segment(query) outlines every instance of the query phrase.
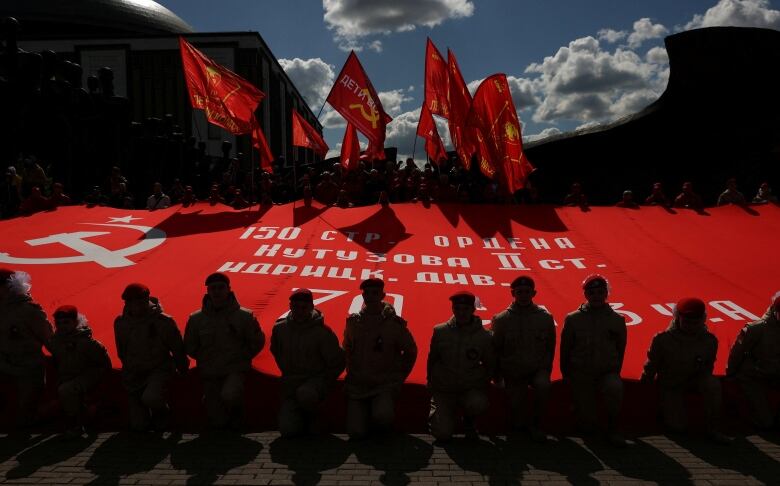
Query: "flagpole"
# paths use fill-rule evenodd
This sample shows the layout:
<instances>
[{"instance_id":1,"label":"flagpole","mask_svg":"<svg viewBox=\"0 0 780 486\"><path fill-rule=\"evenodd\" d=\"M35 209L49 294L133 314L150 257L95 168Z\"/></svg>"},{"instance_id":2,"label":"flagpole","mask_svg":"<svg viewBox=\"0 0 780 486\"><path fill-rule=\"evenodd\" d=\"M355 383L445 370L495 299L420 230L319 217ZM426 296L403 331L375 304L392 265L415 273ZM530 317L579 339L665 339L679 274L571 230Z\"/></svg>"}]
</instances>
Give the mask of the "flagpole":
<instances>
[{"instance_id":1,"label":"flagpole","mask_svg":"<svg viewBox=\"0 0 780 486\"><path fill-rule=\"evenodd\" d=\"M250 132L250 177L251 191L249 203L249 213L253 205L253 200L255 196L256 189L255 188L255 182L254 174L255 170L254 153L255 150L253 142L252 132Z\"/></svg>"},{"instance_id":2,"label":"flagpole","mask_svg":"<svg viewBox=\"0 0 780 486\"><path fill-rule=\"evenodd\" d=\"M412 159L414 159L416 153L416 149L417 141L418 137L416 133L415 135L413 147L413 150Z\"/></svg>"}]
</instances>

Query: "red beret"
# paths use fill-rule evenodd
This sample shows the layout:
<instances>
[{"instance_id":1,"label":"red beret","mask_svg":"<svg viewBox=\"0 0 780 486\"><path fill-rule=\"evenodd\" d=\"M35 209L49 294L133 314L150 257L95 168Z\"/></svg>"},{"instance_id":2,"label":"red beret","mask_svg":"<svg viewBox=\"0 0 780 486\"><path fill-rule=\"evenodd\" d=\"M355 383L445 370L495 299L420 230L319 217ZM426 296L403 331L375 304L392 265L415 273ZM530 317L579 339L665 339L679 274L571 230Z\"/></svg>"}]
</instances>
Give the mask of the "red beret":
<instances>
[{"instance_id":1,"label":"red beret","mask_svg":"<svg viewBox=\"0 0 780 486\"><path fill-rule=\"evenodd\" d=\"M5 282L9 280L11 276L15 273L14 271L7 268L0 268L0 282Z\"/></svg>"},{"instance_id":2,"label":"red beret","mask_svg":"<svg viewBox=\"0 0 780 486\"><path fill-rule=\"evenodd\" d=\"M361 290L372 287L377 287L383 290L384 286L384 280L377 278L370 278L361 282L360 287Z\"/></svg>"},{"instance_id":3,"label":"red beret","mask_svg":"<svg viewBox=\"0 0 780 486\"><path fill-rule=\"evenodd\" d=\"M607 279L603 276L599 274L590 274L582 283L582 289L602 287L608 288L608 283Z\"/></svg>"},{"instance_id":4,"label":"red beret","mask_svg":"<svg viewBox=\"0 0 780 486\"><path fill-rule=\"evenodd\" d=\"M531 277L527 276L520 276L516 278L511 282L511 289L514 289L519 286L528 286L535 289L535 282Z\"/></svg>"},{"instance_id":5,"label":"red beret","mask_svg":"<svg viewBox=\"0 0 780 486\"><path fill-rule=\"evenodd\" d=\"M453 304L464 304L475 305L476 300L476 296L470 292L466 291L457 292L449 297Z\"/></svg>"},{"instance_id":6,"label":"red beret","mask_svg":"<svg viewBox=\"0 0 780 486\"><path fill-rule=\"evenodd\" d=\"M676 310L678 314L687 317L697 318L704 316L706 311L705 304L701 299L688 297L690 298L684 298L678 301L676 305Z\"/></svg>"},{"instance_id":7,"label":"red beret","mask_svg":"<svg viewBox=\"0 0 780 486\"><path fill-rule=\"evenodd\" d=\"M150 295L150 290L146 285L139 283L130 283L126 288L122 294L122 299L126 301L128 300L141 299L148 299Z\"/></svg>"},{"instance_id":8,"label":"red beret","mask_svg":"<svg viewBox=\"0 0 780 486\"><path fill-rule=\"evenodd\" d=\"M290 301L304 301L313 302L313 296L312 292L308 289L304 288L295 289L291 294L289 298Z\"/></svg>"},{"instance_id":9,"label":"red beret","mask_svg":"<svg viewBox=\"0 0 780 486\"><path fill-rule=\"evenodd\" d=\"M76 319L78 316L78 311L76 307L71 305L65 305L58 307L55 311L53 315L55 319L62 318L67 318Z\"/></svg>"},{"instance_id":10,"label":"red beret","mask_svg":"<svg viewBox=\"0 0 780 486\"><path fill-rule=\"evenodd\" d=\"M222 282L229 286L230 282L229 278L223 273L219 272L215 272L210 275L206 278L205 285L207 286L213 283Z\"/></svg>"}]
</instances>

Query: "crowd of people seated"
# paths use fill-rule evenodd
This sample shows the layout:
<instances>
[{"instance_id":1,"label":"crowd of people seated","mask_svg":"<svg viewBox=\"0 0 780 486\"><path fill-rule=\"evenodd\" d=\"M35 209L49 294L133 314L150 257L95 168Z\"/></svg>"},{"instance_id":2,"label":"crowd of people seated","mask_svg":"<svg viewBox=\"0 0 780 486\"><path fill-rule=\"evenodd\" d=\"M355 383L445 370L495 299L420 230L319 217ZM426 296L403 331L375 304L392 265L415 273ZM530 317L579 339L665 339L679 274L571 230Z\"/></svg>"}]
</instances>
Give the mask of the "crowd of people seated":
<instances>
[{"instance_id":1,"label":"crowd of people seated","mask_svg":"<svg viewBox=\"0 0 780 486\"><path fill-rule=\"evenodd\" d=\"M469 169L455 156L421 167L413 160L363 160L355 170L346 171L335 158L306 165L279 157L270 172L261 171L255 159L225 140L219 154L209 154L205 140L186 136L182 120L171 114L132 122L129 100L114 93L114 73L106 67L87 77L86 90L82 86L83 67L52 51L26 52L17 46L18 22L10 17L0 21L0 132L7 138L0 146L0 167L6 168L0 191L0 219L29 214L71 204L155 210L178 204L188 206L199 200L240 209L256 204L271 205L300 200L341 207L409 202L432 203L562 203L568 206L588 206L585 184L576 181L563 201L553 196L555 187L541 187L532 176L523 190L508 196L498 182L485 177L474 162ZM653 187L646 204L698 208L705 206L689 181L675 199L666 199L661 182ZM749 204L732 178L718 199L718 204ZM768 183L763 183L751 202L777 202ZM617 205L632 208L642 202L633 195L639 188L625 191ZM594 200L605 201L609 194L594 194ZM705 200L714 202L716 194L707 194Z\"/></svg>"}]
</instances>

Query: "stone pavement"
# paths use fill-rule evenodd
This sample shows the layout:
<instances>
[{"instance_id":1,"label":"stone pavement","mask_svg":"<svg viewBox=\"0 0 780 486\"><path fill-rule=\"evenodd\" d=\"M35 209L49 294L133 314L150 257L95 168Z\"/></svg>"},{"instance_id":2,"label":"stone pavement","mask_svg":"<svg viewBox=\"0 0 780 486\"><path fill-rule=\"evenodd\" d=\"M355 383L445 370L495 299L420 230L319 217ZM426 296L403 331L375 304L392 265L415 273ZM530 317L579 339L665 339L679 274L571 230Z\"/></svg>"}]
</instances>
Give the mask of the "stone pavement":
<instances>
[{"instance_id":1,"label":"stone pavement","mask_svg":"<svg viewBox=\"0 0 780 486\"><path fill-rule=\"evenodd\" d=\"M526 438L484 437L478 441L456 440L441 446L425 435L396 435L377 442L349 442L340 434L293 440L282 439L274 432L251 434L184 434L140 435L123 432L92 435L80 440L68 440L58 435L34 435L30 437L0 437L0 482L7 484L175 485L180 484L318 484L326 485L419 484L623 484L640 482L666 484L780 484L780 439L777 435L737 437L732 445L714 445L696 437L676 438L652 436L635 438L627 449L614 449L597 439L557 437L546 445L535 445Z\"/></svg>"}]
</instances>

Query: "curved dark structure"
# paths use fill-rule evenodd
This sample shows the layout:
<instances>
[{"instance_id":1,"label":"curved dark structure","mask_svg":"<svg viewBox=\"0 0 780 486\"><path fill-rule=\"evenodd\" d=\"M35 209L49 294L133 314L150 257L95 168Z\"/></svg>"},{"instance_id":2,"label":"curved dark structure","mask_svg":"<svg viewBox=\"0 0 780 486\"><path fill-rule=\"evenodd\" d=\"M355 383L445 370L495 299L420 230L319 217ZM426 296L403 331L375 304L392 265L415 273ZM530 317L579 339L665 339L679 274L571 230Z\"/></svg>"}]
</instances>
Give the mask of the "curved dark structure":
<instances>
[{"instance_id":1,"label":"curved dark structure","mask_svg":"<svg viewBox=\"0 0 780 486\"><path fill-rule=\"evenodd\" d=\"M684 181L692 181L696 190L705 197L705 203L712 204L730 176L737 177L740 187L747 197L752 197L758 185L765 179L776 187L780 181L780 31L754 28L718 27L687 31L667 37L665 41L670 60L671 73L667 89L658 100L640 112L605 126L554 136L525 146L528 157L539 169L534 176L546 202L561 202L572 181L582 181L592 203L613 204L618 201L623 190L632 189L638 197L645 198L654 182L663 182L668 196L675 196Z\"/></svg>"},{"instance_id":2,"label":"curved dark structure","mask_svg":"<svg viewBox=\"0 0 780 486\"><path fill-rule=\"evenodd\" d=\"M194 32L192 27L168 9L151 0L3 0L0 4L0 18L10 16L20 21L22 29L19 33L19 39L32 38L39 39L50 38L73 37L81 38L107 36L173 34Z\"/></svg>"}]
</instances>

